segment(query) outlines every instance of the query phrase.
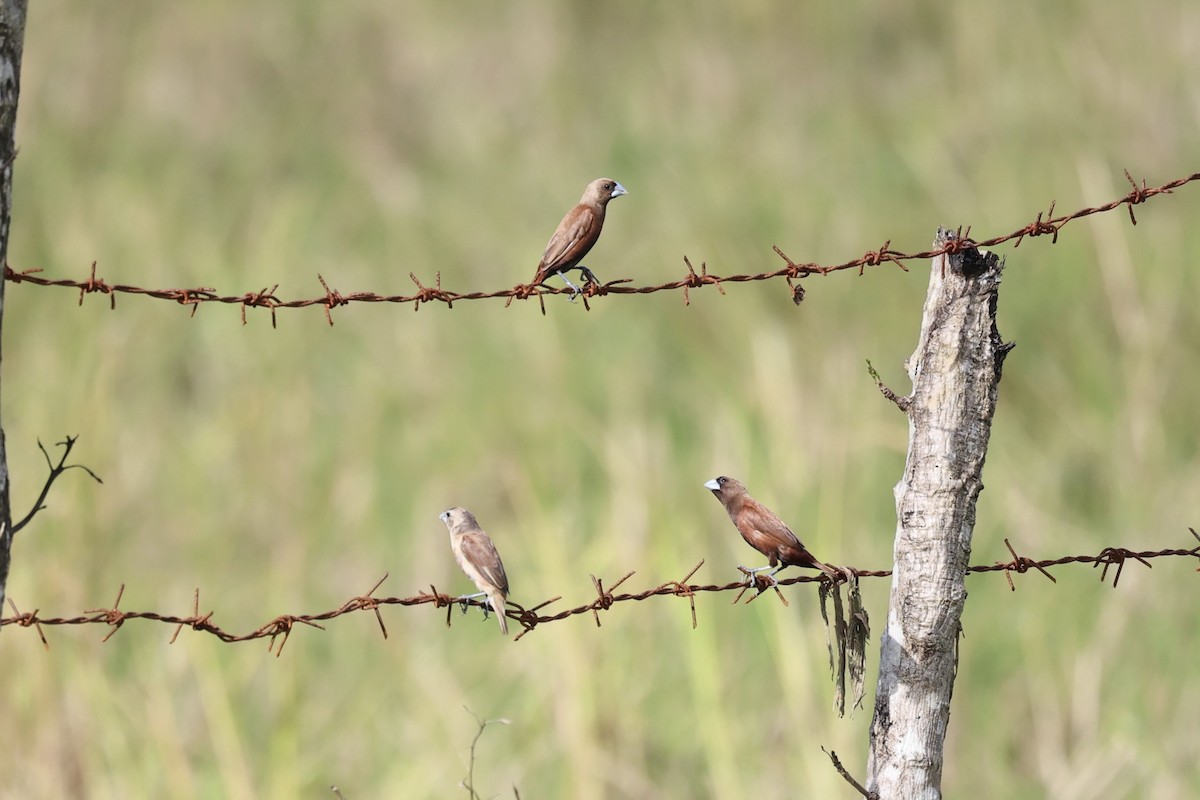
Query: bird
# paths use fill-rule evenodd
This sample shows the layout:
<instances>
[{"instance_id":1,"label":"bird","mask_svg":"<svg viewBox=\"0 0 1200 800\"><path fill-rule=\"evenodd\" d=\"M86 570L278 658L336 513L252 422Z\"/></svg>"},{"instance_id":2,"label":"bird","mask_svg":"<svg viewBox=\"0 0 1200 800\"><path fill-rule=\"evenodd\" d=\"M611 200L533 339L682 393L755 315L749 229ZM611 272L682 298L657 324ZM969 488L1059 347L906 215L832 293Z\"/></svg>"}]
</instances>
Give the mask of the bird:
<instances>
[{"instance_id":1,"label":"bird","mask_svg":"<svg viewBox=\"0 0 1200 800\"><path fill-rule=\"evenodd\" d=\"M724 476L720 476L707 481L704 485L724 506L731 520L746 542L769 559L768 566L751 569L739 566L748 576L748 583L753 583L758 573L774 568L769 577L773 579L774 575L787 566L805 566L817 568L836 579L837 575L834 569L818 560L809 552L792 531L777 515L750 496L744 486L738 480Z\"/></svg>"},{"instance_id":2,"label":"bird","mask_svg":"<svg viewBox=\"0 0 1200 800\"><path fill-rule=\"evenodd\" d=\"M508 579L498 551L487 533L482 530L473 514L465 509L456 506L443 512L438 516L446 525L449 531L451 546L457 563L480 591L475 594L461 596L458 600L463 602L472 599L486 596L497 616L502 634L507 635L508 631L505 602L509 591Z\"/></svg>"},{"instance_id":3,"label":"bird","mask_svg":"<svg viewBox=\"0 0 1200 800\"><path fill-rule=\"evenodd\" d=\"M579 269L586 279L592 282L596 281L594 274L579 263L597 242L603 226L608 201L629 193L618 181L607 178L599 178L588 184L579 203L565 215L547 244L532 283L536 286L540 286L557 274L572 291L572 301L583 291L568 279L566 273L574 269Z\"/></svg>"}]
</instances>

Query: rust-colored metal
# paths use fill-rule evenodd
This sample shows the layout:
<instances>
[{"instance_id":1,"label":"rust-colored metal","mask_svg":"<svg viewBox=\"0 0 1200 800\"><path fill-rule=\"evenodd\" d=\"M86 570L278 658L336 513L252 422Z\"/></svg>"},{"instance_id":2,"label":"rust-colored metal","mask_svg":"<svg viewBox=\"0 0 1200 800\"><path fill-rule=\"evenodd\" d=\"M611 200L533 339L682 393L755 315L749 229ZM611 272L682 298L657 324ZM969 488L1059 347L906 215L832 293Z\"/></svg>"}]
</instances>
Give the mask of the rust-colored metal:
<instances>
[{"instance_id":1,"label":"rust-colored metal","mask_svg":"<svg viewBox=\"0 0 1200 800\"><path fill-rule=\"evenodd\" d=\"M1068 215L1054 216L1054 202L1032 222L1012 232L982 240L972 240L968 229L939 249L908 253L891 248L891 240L851 261L829 266L794 261L775 245L773 250L786 264L781 268L764 272L721 276L709 273L706 263L701 263L698 274L685 254L686 276L658 285L634 286L631 279L622 278L602 283L588 282L582 291L583 306L590 311L590 299L615 295L649 294L681 289L685 305L690 303L690 290L712 285L724 295L722 284L770 280L782 277L788 280L788 293L795 303L803 294L793 282L799 278L855 269L861 276L867 268L892 264L907 271L905 261L925 260L975 247L990 248L1012 240L1017 248L1026 237L1049 236L1055 244L1060 230L1071 221L1126 206L1132 223L1138 224L1132 207L1158 195L1168 193L1200 178L1198 172L1155 187L1147 187L1144 179L1139 183L1126 171L1131 190L1125 195L1101 206L1082 208ZM413 294L388 295L371 292L343 293L330 287L322 275L316 276L324 294L309 299L281 300L276 294L279 285L237 295L222 295L211 287L179 288L147 288L124 284L111 284L96 275L95 261L86 280L44 278L40 269L17 271L5 265L5 279L14 283L74 288L79 291L79 304L90 293L107 294L114 309L117 294L139 295L176 302L189 308L192 316L200 304L215 303L240 306L243 325L248 307L268 309L275 328L277 310L319 306L331 326L333 308L359 303L412 304L415 311L424 303L443 303L452 310L455 301L505 299L506 307L514 300L537 299L542 313L546 313L545 296L572 293L571 289L522 284L490 292L456 292L442 287L440 272L436 273L434 286L426 286L412 271L408 274L418 290Z\"/></svg>"},{"instance_id":2,"label":"rust-colored metal","mask_svg":"<svg viewBox=\"0 0 1200 800\"><path fill-rule=\"evenodd\" d=\"M192 615L182 616L149 611L123 611L118 608L125 588L123 583L111 608L90 609L75 617L42 617L39 610L22 613L12 604L13 614L0 620L0 626L35 627L44 644L48 645L43 626L103 624L111 628L102 641L108 641L128 620L146 620L175 626L170 641L174 642L184 627L207 633L226 643L268 639L270 648L278 657L297 623L325 631L322 622L367 610L375 614L383 637L388 636L381 614L381 607L430 605L447 609L449 625L455 605L485 607L480 600L460 601L433 588L408 597L374 597L387 575L382 576L367 593L351 598L335 609L315 614L284 614L247 633L237 634L224 630L212 621L212 612L200 614L199 589L195 592ZM508 616L524 628L513 640L519 640L537 626L591 613L599 626L599 611L611 610L617 604L665 596L686 598L691 608L693 628L697 625L695 596L702 593L735 592L735 603L751 588L744 577L734 582L718 584L697 584L689 582L704 564L702 560L681 580L673 580L639 592L615 592L634 573L630 571L606 590L602 579L591 576L595 598L579 606L548 615L540 612L562 598L554 597L528 609L512 601ZM1057 582L1046 568L1076 563L1102 567L1101 579L1106 579L1108 567L1115 566L1114 589L1126 562L1132 559L1150 567L1150 560L1175 557L1200 558L1200 544L1187 550L1178 548L1146 551L1109 547L1094 555L1081 555L1035 560L1017 554L1010 542L1005 542L1013 561L968 567L970 573L1003 572L1011 583L1011 574L1037 569L1053 582ZM805 574L778 580L756 575L754 598L772 588L786 606L787 602L780 588L801 583L817 584L831 580L826 574ZM889 577L892 571L839 567L859 577ZM1199 542L1200 536L1189 529Z\"/></svg>"}]
</instances>

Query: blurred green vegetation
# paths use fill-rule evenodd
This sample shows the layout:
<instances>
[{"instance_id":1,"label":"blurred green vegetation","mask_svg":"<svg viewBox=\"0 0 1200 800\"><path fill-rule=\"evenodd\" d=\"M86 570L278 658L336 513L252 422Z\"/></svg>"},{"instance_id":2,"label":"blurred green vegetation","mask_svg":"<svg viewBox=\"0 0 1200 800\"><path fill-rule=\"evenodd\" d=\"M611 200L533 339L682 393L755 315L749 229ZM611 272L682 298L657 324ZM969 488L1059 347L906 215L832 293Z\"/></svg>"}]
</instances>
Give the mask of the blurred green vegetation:
<instances>
[{"instance_id":1,"label":"blurred green vegetation","mask_svg":"<svg viewBox=\"0 0 1200 800\"><path fill-rule=\"evenodd\" d=\"M88 3L35 4L27 21L10 264L80 278L94 259L111 282L316 296L318 272L340 290L412 291L408 272L458 290L505 288L530 277L549 233L590 179L607 174L628 186L588 264L601 276L657 283L683 275L683 254L721 274L776 268L775 243L797 260L839 263L883 244L920 250L940 224L969 224L979 237L1019 228L1055 199L1064 211L1121 195L1123 167L1158 184L1200 164L1200 7L1171 1L945 4L634 3ZM544 318L534 303L337 309L331 329L318 309L248 316L122 296L111 312L105 298L10 284L4 323L4 420L18 512L34 500L45 470L35 443L80 433L77 457L104 477L103 487L70 473L17 543L9 592L21 609L62 615L109 604L124 582L123 608L191 612L194 587L221 626L247 631L277 614L325 611L391 573L380 594L467 590L436 514L452 504L472 508L504 554L517 602L586 603L592 574L638 588L681 577L703 557L699 581L730 581L750 554L701 483L719 472L738 476L825 560L876 568L888 565L907 424L871 385L865 358L901 391L927 282L921 266L807 280L808 300L796 309L782 282L704 291L596 301L590 314L554 298ZM260 643L234 646L133 622L102 646L99 628L52 629L47 653L31 630L2 635L4 797L322 797L336 783L348 798L461 796L475 714L513 720L483 735L474 776L483 796L537 798L850 796L819 748L833 748L862 776L871 703L850 720L834 718L815 593L791 589L791 606L701 596L693 632L685 602L663 598L541 628L515 645L474 614L452 625L432 609L386 610L387 641L368 614L296 632L278 660ZM974 561L1006 560L1005 536L1026 556L1188 545L1200 494L1196 188L1142 206L1135 229L1122 211L1073 224L1054 247L1046 237L1008 248L1000 330L1019 345L1007 361L975 534ZM1000 576L972 577L946 763L946 796L1112 798L1197 796L1194 565L1128 567L1115 593L1084 567L1019 578L1015 595ZM865 583L873 624L871 687L889 584Z\"/></svg>"}]
</instances>

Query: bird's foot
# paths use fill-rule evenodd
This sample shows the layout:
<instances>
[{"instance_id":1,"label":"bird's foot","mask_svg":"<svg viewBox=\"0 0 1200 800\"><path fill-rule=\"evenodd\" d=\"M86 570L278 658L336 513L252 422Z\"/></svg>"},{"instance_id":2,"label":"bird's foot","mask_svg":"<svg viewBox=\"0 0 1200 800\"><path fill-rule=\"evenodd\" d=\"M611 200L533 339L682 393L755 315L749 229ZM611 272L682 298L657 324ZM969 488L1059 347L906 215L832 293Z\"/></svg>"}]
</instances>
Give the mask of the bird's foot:
<instances>
[{"instance_id":1,"label":"bird's foot","mask_svg":"<svg viewBox=\"0 0 1200 800\"><path fill-rule=\"evenodd\" d=\"M580 271L586 284L599 284L599 281L593 272L588 268L580 264L578 268Z\"/></svg>"},{"instance_id":2,"label":"bird's foot","mask_svg":"<svg viewBox=\"0 0 1200 800\"><path fill-rule=\"evenodd\" d=\"M557 274L567 285L571 290L571 295L569 299L570 302L574 302L581 295L583 290L578 286L568 279L564 272L558 272Z\"/></svg>"},{"instance_id":3,"label":"bird's foot","mask_svg":"<svg viewBox=\"0 0 1200 800\"><path fill-rule=\"evenodd\" d=\"M464 616L466 614L469 608L471 600L487 596L485 592L473 593L475 594L463 595L454 600L460 604L461 612ZM486 613L486 606L485 608L485 615Z\"/></svg>"},{"instance_id":4,"label":"bird's foot","mask_svg":"<svg viewBox=\"0 0 1200 800\"><path fill-rule=\"evenodd\" d=\"M831 584L835 585L842 582L852 582L857 576L857 570L852 567L843 567L826 565L826 568L822 570L829 579Z\"/></svg>"},{"instance_id":5,"label":"bird's foot","mask_svg":"<svg viewBox=\"0 0 1200 800\"><path fill-rule=\"evenodd\" d=\"M759 575L772 568L769 566L765 566L757 568L749 568L742 565L738 565L738 569L746 575L746 586L756 586L760 592L777 584L773 571L770 575Z\"/></svg>"}]
</instances>

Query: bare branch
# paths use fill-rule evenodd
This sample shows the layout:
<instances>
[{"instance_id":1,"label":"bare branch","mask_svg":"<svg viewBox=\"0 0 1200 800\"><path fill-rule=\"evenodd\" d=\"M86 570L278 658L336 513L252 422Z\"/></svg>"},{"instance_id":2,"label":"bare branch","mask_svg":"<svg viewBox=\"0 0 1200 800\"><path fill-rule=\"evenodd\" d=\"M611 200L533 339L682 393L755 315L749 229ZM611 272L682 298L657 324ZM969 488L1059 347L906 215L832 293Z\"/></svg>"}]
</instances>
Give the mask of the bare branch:
<instances>
[{"instance_id":1,"label":"bare branch","mask_svg":"<svg viewBox=\"0 0 1200 800\"><path fill-rule=\"evenodd\" d=\"M896 405L902 412L907 413L911 407L912 399L910 396L902 396L898 395L890 388L884 384L878 372L873 366L869 359L866 362L869 374L874 381L878 389L882 395Z\"/></svg>"},{"instance_id":2,"label":"bare branch","mask_svg":"<svg viewBox=\"0 0 1200 800\"><path fill-rule=\"evenodd\" d=\"M477 745L485 730L489 725L496 724L510 725L512 721L502 718L484 720L477 716L468 707L464 706L464 710L474 718L478 725L478 729L472 740L469 751L468 776L461 785L468 790L472 800L481 800L475 788L474 773ZM516 792L516 786L513 791Z\"/></svg>"},{"instance_id":3,"label":"bare branch","mask_svg":"<svg viewBox=\"0 0 1200 800\"><path fill-rule=\"evenodd\" d=\"M52 463L51 459L46 449L39 439L37 443L47 463L49 474L38 497L30 511L21 520L12 526L12 531L14 535L27 525L37 513L46 507L44 503L56 479L66 471L72 469L80 469L87 473L96 483L104 483L90 468L79 464L65 464L68 457L79 436L67 436L65 440L55 445L64 448L62 455L57 464Z\"/></svg>"},{"instance_id":4,"label":"bare branch","mask_svg":"<svg viewBox=\"0 0 1200 800\"><path fill-rule=\"evenodd\" d=\"M869 800L877 800L878 795L869 791L845 769L835 751L828 750L822 747L822 751L828 755L835 769L860 795Z\"/></svg>"}]
</instances>

